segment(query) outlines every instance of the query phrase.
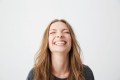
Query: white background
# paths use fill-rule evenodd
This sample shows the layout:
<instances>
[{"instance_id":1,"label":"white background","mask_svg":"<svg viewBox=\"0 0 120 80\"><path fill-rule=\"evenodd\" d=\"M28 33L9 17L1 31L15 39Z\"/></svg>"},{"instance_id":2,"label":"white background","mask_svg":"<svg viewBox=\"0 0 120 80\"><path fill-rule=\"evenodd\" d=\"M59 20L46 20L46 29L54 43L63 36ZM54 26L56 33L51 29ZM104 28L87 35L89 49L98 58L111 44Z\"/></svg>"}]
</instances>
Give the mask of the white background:
<instances>
[{"instance_id":1,"label":"white background","mask_svg":"<svg viewBox=\"0 0 120 80\"><path fill-rule=\"evenodd\" d=\"M83 52L83 62L91 68L94 74L96 80L120 80L120 26L120 0L0 0L0 80L26 80L28 73L33 66L34 62L34 56L38 49L40 45L40 43L44 30L47 26L51 20L56 19L61 19L61 18L65 19L72 25Z\"/></svg>"}]
</instances>

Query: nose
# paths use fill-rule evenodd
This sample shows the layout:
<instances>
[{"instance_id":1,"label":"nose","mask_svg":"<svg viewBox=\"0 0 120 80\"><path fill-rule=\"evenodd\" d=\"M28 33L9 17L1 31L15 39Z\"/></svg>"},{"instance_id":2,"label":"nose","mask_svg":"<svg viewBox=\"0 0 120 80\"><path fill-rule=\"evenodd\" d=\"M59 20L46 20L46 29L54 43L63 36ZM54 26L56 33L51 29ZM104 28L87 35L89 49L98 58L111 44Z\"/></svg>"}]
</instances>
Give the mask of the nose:
<instances>
[{"instance_id":1,"label":"nose","mask_svg":"<svg viewBox=\"0 0 120 80\"><path fill-rule=\"evenodd\" d=\"M58 33L57 33L56 37L59 38L63 38L63 34L60 32Z\"/></svg>"},{"instance_id":2,"label":"nose","mask_svg":"<svg viewBox=\"0 0 120 80\"><path fill-rule=\"evenodd\" d=\"M57 38L62 38L64 36L59 36L58 34Z\"/></svg>"}]
</instances>

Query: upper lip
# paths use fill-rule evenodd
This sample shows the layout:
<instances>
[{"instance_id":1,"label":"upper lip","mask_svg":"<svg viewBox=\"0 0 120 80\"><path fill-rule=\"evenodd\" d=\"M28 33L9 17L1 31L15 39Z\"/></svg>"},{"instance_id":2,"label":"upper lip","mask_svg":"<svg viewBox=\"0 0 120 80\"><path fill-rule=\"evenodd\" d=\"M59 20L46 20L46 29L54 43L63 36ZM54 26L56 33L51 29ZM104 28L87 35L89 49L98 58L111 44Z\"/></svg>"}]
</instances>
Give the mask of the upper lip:
<instances>
[{"instance_id":1,"label":"upper lip","mask_svg":"<svg viewBox=\"0 0 120 80\"><path fill-rule=\"evenodd\" d=\"M64 40L60 40L52 42L55 44L57 42L65 42L66 44L66 41Z\"/></svg>"}]
</instances>

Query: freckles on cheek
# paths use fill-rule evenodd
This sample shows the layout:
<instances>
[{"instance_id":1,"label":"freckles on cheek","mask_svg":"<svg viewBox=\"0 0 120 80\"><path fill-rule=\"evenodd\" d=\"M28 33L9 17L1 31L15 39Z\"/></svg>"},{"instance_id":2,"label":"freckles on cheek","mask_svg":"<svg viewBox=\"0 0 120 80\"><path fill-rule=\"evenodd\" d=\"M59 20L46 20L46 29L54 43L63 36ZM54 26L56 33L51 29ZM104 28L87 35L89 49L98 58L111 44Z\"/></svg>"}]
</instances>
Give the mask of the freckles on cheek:
<instances>
[{"instance_id":1,"label":"freckles on cheek","mask_svg":"<svg viewBox=\"0 0 120 80\"><path fill-rule=\"evenodd\" d=\"M48 38L48 44L50 44L50 35Z\"/></svg>"},{"instance_id":2,"label":"freckles on cheek","mask_svg":"<svg viewBox=\"0 0 120 80\"><path fill-rule=\"evenodd\" d=\"M51 44L52 42L52 37L50 36L49 35L48 44Z\"/></svg>"}]
</instances>

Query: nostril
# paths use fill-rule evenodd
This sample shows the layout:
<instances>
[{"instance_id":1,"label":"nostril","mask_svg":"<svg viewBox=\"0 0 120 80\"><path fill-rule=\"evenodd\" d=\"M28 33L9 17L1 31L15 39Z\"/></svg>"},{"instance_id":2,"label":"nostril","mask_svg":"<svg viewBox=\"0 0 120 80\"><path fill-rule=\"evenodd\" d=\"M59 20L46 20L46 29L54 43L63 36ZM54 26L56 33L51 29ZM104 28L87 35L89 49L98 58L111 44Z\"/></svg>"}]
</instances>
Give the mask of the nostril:
<instances>
[{"instance_id":1,"label":"nostril","mask_svg":"<svg viewBox=\"0 0 120 80\"><path fill-rule=\"evenodd\" d=\"M62 38L64 36L57 36L57 38Z\"/></svg>"}]
</instances>

